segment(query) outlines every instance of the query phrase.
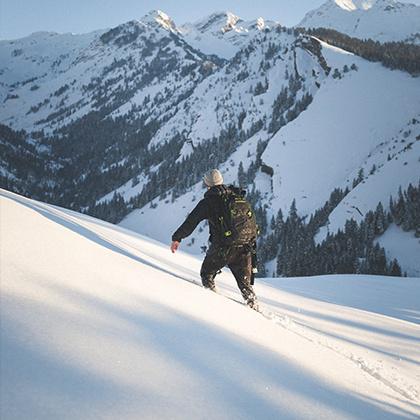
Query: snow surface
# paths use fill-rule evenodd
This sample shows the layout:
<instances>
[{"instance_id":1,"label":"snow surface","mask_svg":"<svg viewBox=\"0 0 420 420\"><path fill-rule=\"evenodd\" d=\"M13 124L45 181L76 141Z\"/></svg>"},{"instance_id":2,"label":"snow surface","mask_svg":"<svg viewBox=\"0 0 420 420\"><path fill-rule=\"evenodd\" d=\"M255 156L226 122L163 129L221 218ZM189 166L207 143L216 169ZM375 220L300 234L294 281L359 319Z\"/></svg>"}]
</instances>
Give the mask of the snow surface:
<instances>
[{"instance_id":1,"label":"snow surface","mask_svg":"<svg viewBox=\"0 0 420 420\"><path fill-rule=\"evenodd\" d=\"M420 251L420 238L416 238L413 231L407 232L404 231L399 227L394 224L392 224L382 236L376 241L385 249L388 260L397 259L406 272L408 276L420 277L420 265L419 261Z\"/></svg>"},{"instance_id":2,"label":"snow surface","mask_svg":"<svg viewBox=\"0 0 420 420\"><path fill-rule=\"evenodd\" d=\"M406 142L399 145L401 150L394 157L388 161L385 155L386 147L396 142L387 142L384 148L379 148L380 152L372 155L371 159L378 168L372 175L368 173L370 167L372 167L372 162L363 165L367 175L364 181L357 185L338 205L332 212L329 217L327 225L320 230L315 239L319 243L326 238L328 232L335 233L340 229L344 228L346 220L352 218L358 222L362 221L369 210L374 210L380 201L385 209L389 210L389 200L391 195L397 200L397 192L400 186L404 191L410 184L417 185L420 175L419 167L420 147L420 142L413 140L411 148L405 149ZM405 270L410 270L414 265L410 262L410 266L404 267ZM416 265L420 270L420 262L418 261ZM406 249L400 240L399 245ZM415 133L420 132L420 125ZM404 235L399 238L403 241L405 236Z\"/></svg>"},{"instance_id":3,"label":"snow surface","mask_svg":"<svg viewBox=\"0 0 420 420\"><path fill-rule=\"evenodd\" d=\"M220 295L197 287L200 260L183 253L171 254L167 246L119 227L73 212L38 202L0 190L1 225L1 356L0 413L2 419L95 419L100 418L141 419L244 419L349 418L378 419L414 418L420 415L419 394L420 330L419 278L396 278L373 276L324 276L311 278L257 280L256 291L260 299L262 315L228 298L240 299L230 273L224 273L217 278Z\"/></svg>"}]
</instances>

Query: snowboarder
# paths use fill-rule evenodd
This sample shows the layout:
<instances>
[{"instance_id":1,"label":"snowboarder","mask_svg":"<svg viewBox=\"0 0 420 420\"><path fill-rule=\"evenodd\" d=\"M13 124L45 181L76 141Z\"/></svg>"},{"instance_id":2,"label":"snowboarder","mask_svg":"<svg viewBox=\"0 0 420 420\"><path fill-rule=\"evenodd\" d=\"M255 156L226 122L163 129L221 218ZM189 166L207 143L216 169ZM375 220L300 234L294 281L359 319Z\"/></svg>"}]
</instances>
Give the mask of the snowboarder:
<instances>
[{"instance_id":1,"label":"snowboarder","mask_svg":"<svg viewBox=\"0 0 420 420\"><path fill-rule=\"evenodd\" d=\"M175 253L183 239L189 236L202 220L208 220L210 233L209 241L210 245L203 262L200 273L203 286L216 292L214 277L227 264L236 280L237 284L247 305L254 309L258 310L257 300L251 283L252 275L252 254L255 244L257 232L257 226L255 222L255 216L249 204L244 198L245 192L233 186L227 186L223 184L223 177L219 170L213 169L204 175L203 180L208 189L203 198L191 212L183 223L172 236L171 252Z\"/></svg>"}]
</instances>

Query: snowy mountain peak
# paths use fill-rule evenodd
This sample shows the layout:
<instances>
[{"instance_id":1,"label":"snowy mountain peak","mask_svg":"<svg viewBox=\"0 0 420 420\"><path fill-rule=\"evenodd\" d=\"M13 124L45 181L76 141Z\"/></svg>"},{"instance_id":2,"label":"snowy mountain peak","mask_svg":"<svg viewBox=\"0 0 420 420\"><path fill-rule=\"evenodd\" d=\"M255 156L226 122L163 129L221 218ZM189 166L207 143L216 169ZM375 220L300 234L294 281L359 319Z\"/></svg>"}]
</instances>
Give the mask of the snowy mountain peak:
<instances>
[{"instance_id":1,"label":"snowy mountain peak","mask_svg":"<svg viewBox=\"0 0 420 420\"><path fill-rule=\"evenodd\" d=\"M375 0L333 0L333 1L336 5L344 10L350 11L359 10L367 10L371 8L375 4Z\"/></svg>"},{"instance_id":2,"label":"snowy mountain peak","mask_svg":"<svg viewBox=\"0 0 420 420\"><path fill-rule=\"evenodd\" d=\"M152 10L139 20L144 24L153 25L157 25L167 30L178 32L177 28L174 22L167 14L160 10Z\"/></svg>"},{"instance_id":3,"label":"snowy mountain peak","mask_svg":"<svg viewBox=\"0 0 420 420\"><path fill-rule=\"evenodd\" d=\"M267 28L268 27L275 25L276 23L272 21L268 21L263 18L264 17L260 17L255 20L244 22L242 26L244 28L248 31L255 30L261 31Z\"/></svg>"},{"instance_id":4,"label":"snowy mountain peak","mask_svg":"<svg viewBox=\"0 0 420 420\"><path fill-rule=\"evenodd\" d=\"M372 12L374 13L381 10L387 12L392 11L397 9L402 10L412 9L413 7L416 8L416 5L409 3L403 3L396 0L329 0L319 7L316 11L324 11L338 8L346 12L356 12L360 13L367 12Z\"/></svg>"},{"instance_id":5,"label":"snowy mountain peak","mask_svg":"<svg viewBox=\"0 0 420 420\"><path fill-rule=\"evenodd\" d=\"M256 22L256 25L259 30L260 30L264 29L266 25L265 26L265 22L264 18L260 17L259 17Z\"/></svg>"},{"instance_id":6,"label":"snowy mountain peak","mask_svg":"<svg viewBox=\"0 0 420 420\"><path fill-rule=\"evenodd\" d=\"M241 19L237 16L231 12L227 11L226 14L226 23L224 27L222 29L223 32L226 32L231 30L235 28L237 23L241 21Z\"/></svg>"},{"instance_id":7,"label":"snowy mountain peak","mask_svg":"<svg viewBox=\"0 0 420 420\"><path fill-rule=\"evenodd\" d=\"M229 11L220 11L212 13L208 16L193 23L184 25L182 26L186 31L190 28L194 28L202 33L209 32L216 33L225 33L231 30L236 28L237 23L242 22L242 19L233 13Z\"/></svg>"},{"instance_id":8,"label":"snowy mountain peak","mask_svg":"<svg viewBox=\"0 0 420 420\"><path fill-rule=\"evenodd\" d=\"M178 31L184 36L185 40L195 48L200 50L208 54L214 54L227 59L233 57L249 40L252 37L259 32L277 24L276 22L265 20L261 17L249 21L245 21L230 11L214 12L203 19L190 23L186 23L178 27Z\"/></svg>"},{"instance_id":9,"label":"snowy mountain peak","mask_svg":"<svg viewBox=\"0 0 420 420\"><path fill-rule=\"evenodd\" d=\"M335 30L346 34L350 36L363 39L370 38L380 42L400 41L407 42L416 42L420 33L420 7L413 4L400 2L396 0L328 0L318 8L307 13L298 26L308 28L319 28L321 27Z\"/></svg>"}]
</instances>

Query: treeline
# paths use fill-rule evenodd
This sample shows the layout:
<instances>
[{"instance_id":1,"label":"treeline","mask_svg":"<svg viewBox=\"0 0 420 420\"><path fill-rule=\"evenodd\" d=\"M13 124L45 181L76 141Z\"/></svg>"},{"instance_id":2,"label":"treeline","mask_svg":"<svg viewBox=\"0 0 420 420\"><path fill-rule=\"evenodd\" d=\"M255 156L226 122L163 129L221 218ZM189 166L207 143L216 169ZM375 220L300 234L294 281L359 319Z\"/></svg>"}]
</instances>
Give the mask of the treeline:
<instances>
[{"instance_id":1,"label":"treeline","mask_svg":"<svg viewBox=\"0 0 420 420\"><path fill-rule=\"evenodd\" d=\"M307 223L304 218L299 217L295 200L291 205L289 213L285 219L281 211L271 221L269 234L259 243L262 274L273 275L264 271L264 264L276 258L276 275L289 277L328 274L369 274L401 276L403 271L397 260L387 261L384 248L374 241L379 236L383 234L391 223L399 225L406 231L415 231L415 236L420 237L420 184L416 187L410 184L405 192L400 189L397 199L390 198L390 211L385 211L381 202L374 211L369 211L360 224L353 219L347 220L344 227L333 234L329 233L321 243L316 244L315 237L319 230L327 221L330 213L348 192L347 190L336 189L322 208L313 214Z\"/></svg>"},{"instance_id":2,"label":"treeline","mask_svg":"<svg viewBox=\"0 0 420 420\"><path fill-rule=\"evenodd\" d=\"M414 230L416 238L420 238L420 180L417 188L410 184L404 193L401 188L399 189L398 196L395 200L391 197L389 206L392 220L405 231L410 231Z\"/></svg>"},{"instance_id":3,"label":"treeline","mask_svg":"<svg viewBox=\"0 0 420 420\"><path fill-rule=\"evenodd\" d=\"M353 53L362 57L370 61L380 62L387 68L405 71L414 76L420 75L420 46L402 42L390 42L382 43L369 39L363 40L346 35L332 29L320 28L315 29L301 30L322 40L332 45Z\"/></svg>"},{"instance_id":4,"label":"treeline","mask_svg":"<svg viewBox=\"0 0 420 420\"><path fill-rule=\"evenodd\" d=\"M44 198L45 190L49 188L47 176L48 164L47 154L37 149L28 139L28 135L24 130L18 131L12 130L7 125L0 124L0 187L23 195L30 196L35 199L39 199Z\"/></svg>"},{"instance_id":5,"label":"treeline","mask_svg":"<svg viewBox=\"0 0 420 420\"><path fill-rule=\"evenodd\" d=\"M189 188L199 181L204 173L210 168L218 166L221 162L226 161L236 148L240 142L244 140L244 135L240 135L237 127L232 124L226 130L222 130L219 136L214 138L210 141L204 142L196 145L192 145L193 153L177 161L165 160L165 156L178 156L182 145L188 140L180 135L160 148L155 152L154 157L159 153L161 163L155 171L146 171L148 181L139 194L133 197L123 207L120 195L115 193L112 200L89 206L86 213L114 223L121 221L123 217L135 208L140 208L156 199L165 199L173 201L178 197L187 192Z\"/></svg>"}]
</instances>

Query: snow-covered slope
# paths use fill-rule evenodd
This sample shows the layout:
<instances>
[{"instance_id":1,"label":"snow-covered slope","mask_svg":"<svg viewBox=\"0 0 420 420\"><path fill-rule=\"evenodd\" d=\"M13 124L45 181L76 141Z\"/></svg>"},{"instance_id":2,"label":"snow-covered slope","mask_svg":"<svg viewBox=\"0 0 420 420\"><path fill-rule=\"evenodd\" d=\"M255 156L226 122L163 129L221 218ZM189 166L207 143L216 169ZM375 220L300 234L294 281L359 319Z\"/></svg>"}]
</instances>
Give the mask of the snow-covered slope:
<instances>
[{"instance_id":1,"label":"snow-covered slope","mask_svg":"<svg viewBox=\"0 0 420 420\"><path fill-rule=\"evenodd\" d=\"M52 32L36 32L29 36L20 39L9 41L4 40L0 42L0 62L2 63L0 72L1 78L1 85L17 85L20 83L30 83L39 78L44 77L48 74L51 77L67 70L70 65L74 62L81 51L89 46L96 38L102 34L106 30L100 30L90 33L77 35L73 34L60 34Z\"/></svg>"},{"instance_id":2,"label":"snow-covered slope","mask_svg":"<svg viewBox=\"0 0 420 420\"><path fill-rule=\"evenodd\" d=\"M172 255L166 246L123 229L89 217L21 197L3 190L0 194L1 218L1 356L0 410L2 419L30 418L37 419L115 418L226 419L277 418L378 419L413 418L419 415L419 303L417 298L420 280L361 276L328 276L309 279L273 279L258 283L256 289L261 301L262 315L223 296L209 292L191 283L198 280L199 260L182 253ZM239 299L230 274L224 273L217 279L221 294Z\"/></svg>"},{"instance_id":3,"label":"snow-covered slope","mask_svg":"<svg viewBox=\"0 0 420 420\"><path fill-rule=\"evenodd\" d=\"M308 28L314 28L321 27L333 29L347 34L350 36L362 39L369 38L382 42L393 41L405 41L415 43L420 43L420 7L413 4L400 2L393 0L328 0L317 9L307 13L302 21L296 26Z\"/></svg>"},{"instance_id":4,"label":"snow-covered slope","mask_svg":"<svg viewBox=\"0 0 420 420\"><path fill-rule=\"evenodd\" d=\"M416 186L419 178L418 163L419 150L420 118L418 112L420 108L419 81L399 71L390 71L379 65L365 61L356 56L323 43L323 54L332 68L341 69L341 78L330 77L324 81L312 103L298 118L279 131L270 141L262 157L263 161L273 168L273 199L270 204L274 214L279 207L287 213L291 202L295 197L298 208L302 215L309 214L323 205L334 188L348 186L351 191L330 215L329 232L335 232L345 224L346 219L363 220L357 208L364 214L369 210L374 210L380 200L386 209L391 195L396 196L399 186L406 188L410 182ZM366 178L356 188L352 188L352 182L362 167ZM357 70L342 71L345 65L349 70L354 63ZM327 233L326 228L318 239L323 239Z\"/></svg>"},{"instance_id":5,"label":"snow-covered slope","mask_svg":"<svg viewBox=\"0 0 420 420\"><path fill-rule=\"evenodd\" d=\"M387 230L378 240L379 244L386 250L387 257L391 260L395 258L399 261L406 272L410 276L420 277L420 266L419 262L420 248L420 238L416 238L413 232L405 232L399 227L393 224Z\"/></svg>"},{"instance_id":6,"label":"snow-covered slope","mask_svg":"<svg viewBox=\"0 0 420 420\"><path fill-rule=\"evenodd\" d=\"M317 57L308 51L299 38L284 31L280 30L267 33L257 33L248 41L247 46L222 68L204 80L185 101L174 116L157 132L151 142L153 146L170 141L176 133L186 133L191 143L185 142L180 158L188 156L194 147L203 142L219 136L221 131L238 124L245 133L249 131L259 131L262 139L267 138L267 127L272 118L274 101L282 89L288 86L290 75L294 76L297 71L305 81L290 102L290 107L306 92L313 94L317 89L317 84L325 77L325 73ZM241 124L237 122L242 118ZM257 91L259 85L261 90Z\"/></svg>"},{"instance_id":7,"label":"snow-covered slope","mask_svg":"<svg viewBox=\"0 0 420 420\"><path fill-rule=\"evenodd\" d=\"M182 39L171 19L161 11L151 11L140 19L127 22L109 30L98 31L84 35L37 33L17 41L1 41L0 46L0 73L1 77L0 92L0 121L15 128L32 130L43 128L50 132L58 126L66 125L81 118L91 111L102 112L106 107L105 116L115 111L115 115L126 114L137 107L148 105L143 116L164 117L165 112L175 107L174 101L189 94L197 82L216 67L205 55L194 49Z\"/></svg>"},{"instance_id":8,"label":"snow-covered slope","mask_svg":"<svg viewBox=\"0 0 420 420\"><path fill-rule=\"evenodd\" d=\"M364 215L370 210L374 210L380 201L385 209L389 209L389 202L391 195L395 200L400 186L404 191L409 184L416 185L420 178L419 164L420 148L420 114L403 128L399 130L397 134L387 141L381 141L369 154L367 158L361 165L364 170L365 176L364 181L357 185L337 206L330 214L327 225L320 230L316 237L317 241L322 241L326 236L328 232L335 233L344 227L347 219L352 218L360 223ZM420 264L417 258L411 258L412 255L419 255L419 248L420 240L414 239L414 232L406 233L402 231L398 241L380 240L381 244L389 251L395 247L400 248L401 252L390 252L389 256L393 255L395 259L398 254L404 268L410 275L420 275ZM383 236L393 235L387 233Z\"/></svg>"},{"instance_id":9,"label":"snow-covered slope","mask_svg":"<svg viewBox=\"0 0 420 420\"><path fill-rule=\"evenodd\" d=\"M154 10L139 19L128 22L108 30L102 30L83 35L61 34L42 32L17 40L0 42L0 121L14 128L32 130L44 129L50 132L56 128L81 118L92 110L101 112L105 105L108 109L106 114L115 117L133 112L138 119L140 113L145 118L160 119L164 120L174 112L179 101L189 96L197 83L215 70L224 57L231 58L264 30L275 26L274 22L266 22L261 18L247 23L231 13L217 13L195 23L178 27L170 17L160 10Z\"/></svg>"}]
</instances>

